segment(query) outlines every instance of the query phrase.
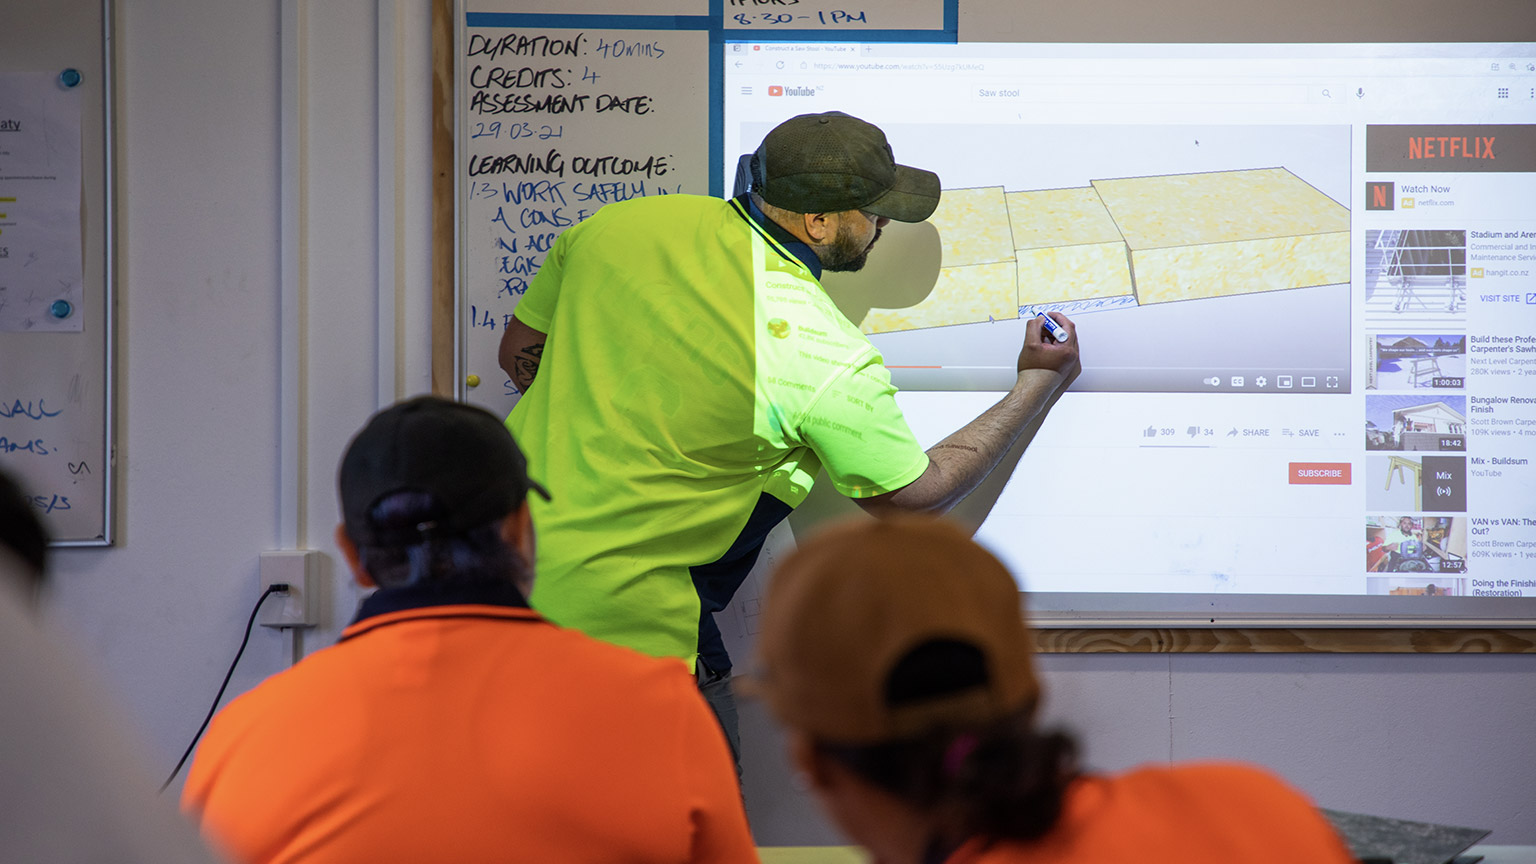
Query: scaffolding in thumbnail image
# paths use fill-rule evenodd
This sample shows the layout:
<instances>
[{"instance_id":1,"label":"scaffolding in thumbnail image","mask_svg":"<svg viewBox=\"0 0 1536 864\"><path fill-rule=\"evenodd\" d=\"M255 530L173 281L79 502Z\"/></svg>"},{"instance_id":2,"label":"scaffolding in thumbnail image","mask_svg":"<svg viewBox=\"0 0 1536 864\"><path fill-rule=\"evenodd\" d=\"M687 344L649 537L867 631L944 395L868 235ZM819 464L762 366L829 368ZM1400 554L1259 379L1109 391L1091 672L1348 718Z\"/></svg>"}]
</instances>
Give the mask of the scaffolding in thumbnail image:
<instances>
[{"instance_id":1,"label":"scaffolding in thumbnail image","mask_svg":"<svg viewBox=\"0 0 1536 864\"><path fill-rule=\"evenodd\" d=\"M1422 318L1440 319L1463 314L1466 309L1467 275L1465 231L1456 230L1391 230L1367 231L1367 292L1366 309L1368 316L1394 319L1400 321Z\"/></svg>"}]
</instances>

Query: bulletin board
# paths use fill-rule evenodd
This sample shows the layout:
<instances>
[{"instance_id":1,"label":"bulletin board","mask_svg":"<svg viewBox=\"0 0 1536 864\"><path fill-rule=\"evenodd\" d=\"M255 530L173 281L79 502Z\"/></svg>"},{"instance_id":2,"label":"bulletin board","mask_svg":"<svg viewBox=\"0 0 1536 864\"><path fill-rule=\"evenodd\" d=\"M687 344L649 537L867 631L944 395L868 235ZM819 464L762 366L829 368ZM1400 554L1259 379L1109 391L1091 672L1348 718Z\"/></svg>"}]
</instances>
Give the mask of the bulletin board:
<instances>
[{"instance_id":1,"label":"bulletin board","mask_svg":"<svg viewBox=\"0 0 1536 864\"><path fill-rule=\"evenodd\" d=\"M113 385L112 6L110 0L11 0L0 33L0 468L15 477L32 500L57 546L102 546L112 544Z\"/></svg>"}]
</instances>

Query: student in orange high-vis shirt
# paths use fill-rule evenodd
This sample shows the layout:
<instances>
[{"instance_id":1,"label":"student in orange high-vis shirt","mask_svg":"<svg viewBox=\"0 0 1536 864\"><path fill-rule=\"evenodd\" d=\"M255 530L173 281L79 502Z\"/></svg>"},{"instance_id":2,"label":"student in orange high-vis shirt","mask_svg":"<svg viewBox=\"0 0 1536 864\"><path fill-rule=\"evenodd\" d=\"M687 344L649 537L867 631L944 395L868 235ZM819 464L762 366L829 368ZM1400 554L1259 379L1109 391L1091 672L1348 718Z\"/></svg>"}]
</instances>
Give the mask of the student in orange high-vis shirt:
<instances>
[{"instance_id":1,"label":"student in orange high-vis shirt","mask_svg":"<svg viewBox=\"0 0 1536 864\"><path fill-rule=\"evenodd\" d=\"M1017 585L1000 563L951 523L905 517L854 523L824 530L782 564L769 583L760 620L758 667L749 682L788 729L791 756L834 821L881 864L1086 864L1135 861L1139 864L1349 864L1352 859L1332 828L1304 797L1265 770L1231 763L1157 765L1112 776L1080 772L1073 740L1065 734L1036 730L1032 717L1040 695Z\"/></svg>"},{"instance_id":2,"label":"student in orange high-vis shirt","mask_svg":"<svg viewBox=\"0 0 1536 864\"><path fill-rule=\"evenodd\" d=\"M423 396L379 412L352 441L339 469L343 520L336 539L360 585L377 587L339 640L235 700L216 717L196 756L182 799L212 841L236 862L486 861L567 862L734 862L756 861L728 745L683 662L653 658L553 626L527 606L535 541L525 496L544 490L527 477L524 458L499 420L476 407Z\"/></svg>"}]
</instances>

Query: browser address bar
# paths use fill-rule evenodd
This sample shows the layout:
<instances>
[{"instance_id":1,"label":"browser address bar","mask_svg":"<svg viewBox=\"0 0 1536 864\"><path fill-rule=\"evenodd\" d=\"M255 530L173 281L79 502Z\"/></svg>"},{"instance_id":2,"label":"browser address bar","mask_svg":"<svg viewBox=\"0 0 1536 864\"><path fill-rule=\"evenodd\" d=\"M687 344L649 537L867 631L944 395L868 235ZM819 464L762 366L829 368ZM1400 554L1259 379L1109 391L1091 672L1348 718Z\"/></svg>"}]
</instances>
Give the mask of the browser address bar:
<instances>
[{"instance_id":1,"label":"browser address bar","mask_svg":"<svg viewBox=\"0 0 1536 864\"><path fill-rule=\"evenodd\" d=\"M1054 80L1030 82L999 82L967 84L970 101L995 104L1016 102L1025 103L1167 103L1298 104L1318 101L1318 94L1306 85L1272 84L1150 84L1139 82L1075 83Z\"/></svg>"}]
</instances>

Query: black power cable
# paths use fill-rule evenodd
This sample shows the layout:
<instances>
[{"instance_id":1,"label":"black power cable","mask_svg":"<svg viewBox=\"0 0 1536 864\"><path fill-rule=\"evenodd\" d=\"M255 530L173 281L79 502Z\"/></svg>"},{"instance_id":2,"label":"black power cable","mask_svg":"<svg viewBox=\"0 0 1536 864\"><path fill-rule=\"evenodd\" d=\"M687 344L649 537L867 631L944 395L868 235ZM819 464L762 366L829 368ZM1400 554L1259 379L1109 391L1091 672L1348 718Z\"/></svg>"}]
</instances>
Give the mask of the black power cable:
<instances>
[{"instance_id":1,"label":"black power cable","mask_svg":"<svg viewBox=\"0 0 1536 864\"><path fill-rule=\"evenodd\" d=\"M158 790L163 793L170 785L181 770L211 721L248 643L257 614L267 598L276 593L287 593L290 587L285 583L275 583L268 586L251 611L240 646L228 670L208 712L200 727L170 775Z\"/></svg>"}]
</instances>

